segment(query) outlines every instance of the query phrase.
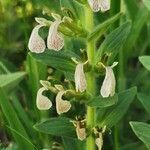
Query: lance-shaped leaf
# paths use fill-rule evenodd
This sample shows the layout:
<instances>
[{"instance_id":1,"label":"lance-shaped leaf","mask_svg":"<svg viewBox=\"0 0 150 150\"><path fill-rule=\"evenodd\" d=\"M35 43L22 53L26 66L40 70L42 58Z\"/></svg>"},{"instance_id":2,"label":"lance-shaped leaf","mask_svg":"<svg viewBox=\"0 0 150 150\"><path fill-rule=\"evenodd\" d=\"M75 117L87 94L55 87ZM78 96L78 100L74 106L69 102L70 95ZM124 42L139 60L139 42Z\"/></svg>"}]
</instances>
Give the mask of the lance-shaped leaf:
<instances>
[{"instance_id":1,"label":"lance-shaped leaf","mask_svg":"<svg viewBox=\"0 0 150 150\"><path fill-rule=\"evenodd\" d=\"M75 54L71 52L67 52L61 51L57 52L49 50L47 50L47 51L39 55L38 54L30 53L31 56L43 63L47 65L57 69L64 72L70 72L74 73L75 67L75 65L71 59L71 57L77 57L77 58L79 57Z\"/></svg>"},{"instance_id":2,"label":"lance-shaped leaf","mask_svg":"<svg viewBox=\"0 0 150 150\"><path fill-rule=\"evenodd\" d=\"M109 26L120 18L123 14L124 13L119 13L115 15L104 22L96 27L89 35L88 38L89 41L95 39L99 37L103 34L105 33Z\"/></svg>"},{"instance_id":3,"label":"lance-shaped leaf","mask_svg":"<svg viewBox=\"0 0 150 150\"><path fill-rule=\"evenodd\" d=\"M149 11L150 9L150 0L143 0L143 2L145 6Z\"/></svg>"},{"instance_id":4,"label":"lance-shaped leaf","mask_svg":"<svg viewBox=\"0 0 150 150\"><path fill-rule=\"evenodd\" d=\"M74 128L73 123L71 123L69 118L60 117L58 118L50 118L49 120L39 123L38 123L34 126L36 130L40 131L41 132L46 134L50 134L56 136L60 136L69 137L76 138L76 134L75 127Z\"/></svg>"},{"instance_id":5,"label":"lance-shaped leaf","mask_svg":"<svg viewBox=\"0 0 150 150\"><path fill-rule=\"evenodd\" d=\"M110 128L116 124L116 122L117 124L120 119L121 121L121 119L127 111L130 105L134 99L135 96L137 92L137 88L136 87L132 87L134 88L131 88L122 92L121 91L118 95L118 101L117 105L113 106L112 108L108 109L106 114L104 118L101 122L100 124L101 126L105 126L105 125L109 128Z\"/></svg>"},{"instance_id":6,"label":"lance-shaped leaf","mask_svg":"<svg viewBox=\"0 0 150 150\"><path fill-rule=\"evenodd\" d=\"M92 107L96 107L103 108L111 106L115 104L117 104L118 100L118 95L116 94L113 96L111 96L107 98L103 98L101 95L95 98L93 98L89 101L87 103L88 106Z\"/></svg>"},{"instance_id":7,"label":"lance-shaped leaf","mask_svg":"<svg viewBox=\"0 0 150 150\"><path fill-rule=\"evenodd\" d=\"M117 54L116 53L118 52L125 42L127 38L130 31L131 25L131 23L129 22L127 22L121 25L121 26L117 28L109 34L106 37L106 38L98 50L96 56L96 62L99 61L99 60L104 53L107 53L109 55L113 53Z\"/></svg>"},{"instance_id":8,"label":"lance-shaped leaf","mask_svg":"<svg viewBox=\"0 0 150 150\"><path fill-rule=\"evenodd\" d=\"M135 44L137 40L140 36L140 31L141 33L142 28L147 21L149 17L149 13L150 14L148 10L149 9L144 8L146 7L142 7L139 9L138 10L137 14L136 14L132 24L131 31L129 35L125 45L124 46L124 50L125 48L126 52L128 55L132 53L131 52L133 49L132 48ZM142 19L139 19L140 18Z\"/></svg>"},{"instance_id":9,"label":"lance-shaped leaf","mask_svg":"<svg viewBox=\"0 0 150 150\"><path fill-rule=\"evenodd\" d=\"M4 115L5 115L6 119L9 124L10 127L14 129L19 133L24 136L24 137L30 141L30 140L26 131L19 119L15 111L9 101L8 97L7 97L5 92L3 88L0 87L0 106ZM17 134L13 133L12 134L15 140L19 147L19 149L24 150L28 149L29 150L34 150L34 147L26 141L22 140ZM11 87L13 87L12 85Z\"/></svg>"},{"instance_id":10,"label":"lance-shaped leaf","mask_svg":"<svg viewBox=\"0 0 150 150\"><path fill-rule=\"evenodd\" d=\"M148 150L150 149L150 125L146 123L138 122L131 121L130 124L132 128L132 129L138 138L142 141L143 141L143 143L147 146Z\"/></svg>"},{"instance_id":11,"label":"lance-shaped leaf","mask_svg":"<svg viewBox=\"0 0 150 150\"><path fill-rule=\"evenodd\" d=\"M138 93L137 97L138 99L142 104L147 112L150 114L150 97L144 94L140 93Z\"/></svg>"},{"instance_id":12,"label":"lance-shaped leaf","mask_svg":"<svg viewBox=\"0 0 150 150\"><path fill-rule=\"evenodd\" d=\"M150 70L150 56L141 56L140 55L139 60L146 69Z\"/></svg>"},{"instance_id":13,"label":"lance-shaped leaf","mask_svg":"<svg viewBox=\"0 0 150 150\"><path fill-rule=\"evenodd\" d=\"M15 72L17 73L12 73L0 75L0 87L6 90L10 90L14 88L24 77L25 76L25 72Z\"/></svg>"},{"instance_id":14,"label":"lance-shaped leaf","mask_svg":"<svg viewBox=\"0 0 150 150\"><path fill-rule=\"evenodd\" d=\"M69 17L71 17L74 21L74 18L77 22L80 17L80 19L83 18L83 10L82 12L83 9L81 5L75 1L73 0L60 0L60 5L63 11L64 13L65 11L65 14Z\"/></svg>"}]
</instances>

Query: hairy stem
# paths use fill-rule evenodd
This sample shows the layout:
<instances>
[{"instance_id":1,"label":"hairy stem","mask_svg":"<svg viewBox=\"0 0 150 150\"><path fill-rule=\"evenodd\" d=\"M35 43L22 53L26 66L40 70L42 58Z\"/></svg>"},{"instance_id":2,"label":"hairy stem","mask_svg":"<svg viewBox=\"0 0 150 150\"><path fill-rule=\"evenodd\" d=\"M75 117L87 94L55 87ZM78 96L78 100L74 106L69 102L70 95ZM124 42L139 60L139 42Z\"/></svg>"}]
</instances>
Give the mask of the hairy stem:
<instances>
[{"instance_id":1,"label":"hairy stem","mask_svg":"<svg viewBox=\"0 0 150 150\"><path fill-rule=\"evenodd\" d=\"M86 27L88 31L92 31L94 26L93 13L89 8L88 5L85 9L85 21ZM96 87L95 87L96 85L95 78L92 70L91 72L87 74L87 82L88 88L87 86L87 91L93 95L95 95ZM92 67L94 65L95 49L95 42L93 41L88 42L87 40L87 50L88 60ZM90 107L87 107L87 127L90 129L94 126L95 122L95 109ZM91 133L87 138L86 149L87 150L94 150L95 148L95 142L94 138Z\"/></svg>"}]
</instances>

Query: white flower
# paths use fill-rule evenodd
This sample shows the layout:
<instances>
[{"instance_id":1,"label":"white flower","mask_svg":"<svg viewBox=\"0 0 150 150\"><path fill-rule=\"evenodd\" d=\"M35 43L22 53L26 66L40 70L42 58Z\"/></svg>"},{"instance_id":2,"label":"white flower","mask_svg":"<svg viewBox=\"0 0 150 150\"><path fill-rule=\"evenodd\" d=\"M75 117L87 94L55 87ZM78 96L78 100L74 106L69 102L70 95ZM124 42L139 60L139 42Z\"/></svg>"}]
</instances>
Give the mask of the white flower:
<instances>
[{"instance_id":1,"label":"white flower","mask_svg":"<svg viewBox=\"0 0 150 150\"><path fill-rule=\"evenodd\" d=\"M69 111L71 107L71 105L69 101L65 100L62 99L62 97L65 93L65 91L59 91L56 97L56 109L58 114L61 114Z\"/></svg>"},{"instance_id":2,"label":"white flower","mask_svg":"<svg viewBox=\"0 0 150 150\"><path fill-rule=\"evenodd\" d=\"M37 25L37 26L33 28L35 29L33 29L29 40L28 47L31 52L40 53L44 52L46 47L45 43L41 36L38 34L40 33L38 33L40 28L44 26L42 25Z\"/></svg>"},{"instance_id":3,"label":"white flower","mask_svg":"<svg viewBox=\"0 0 150 150\"><path fill-rule=\"evenodd\" d=\"M114 67L119 63L115 62L114 62L112 66L107 66L105 67L106 71L105 79L104 80L102 84L102 86L100 92L102 96L102 97L107 98L105 97L113 96L115 94L115 90L116 82L115 77L113 71L113 67Z\"/></svg>"},{"instance_id":4,"label":"white flower","mask_svg":"<svg viewBox=\"0 0 150 150\"><path fill-rule=\"evenodd\" d=\"M49 32L47 40L47 47L50 49L54 49L52 50L58 51L62 49L64 45L64 40L61 34L61 33L58 32L58 28L60 24L62 21L59 19L58 19L54 21L51 25L49 29Z\"/></svg>"},{"instance_id":5,"label":"white flower","mask_svg":"<svg viewBox=\"0 0 150 150\"><path fill-rule=\"evenodd\" d=\"M75 71L75 75L74 76L75 80L76 92L81 91L79 92L84 92L86 89L87 85L85 76L83 66L85 64L82 63L78 63L80 64L77 64Z\"/></svg>"},{"instance_id":6,"label":"white flower","mask_svg":"<svg viewBox=\"0 0 150 150\"><path fill-rule=\"evenodd\" d=\"M94 12L97 12L101 10L103 12L104 12L110 9L110 0L88 0L89 4L91 8Z\"/></svg>"},{"instance_id":7,"label":"white flower","mask_svg":"<svg viewBox=\"0 0 150 150\"><path fill-rule=\"evenodd\" d=\"M47 89L43 87L39 89L37 93L36 104L38 109L41 110L47 110L51 108L52 105L51 101L45 96L41 94L46 90L47 90Z\"/></svg>"}]
</instances>

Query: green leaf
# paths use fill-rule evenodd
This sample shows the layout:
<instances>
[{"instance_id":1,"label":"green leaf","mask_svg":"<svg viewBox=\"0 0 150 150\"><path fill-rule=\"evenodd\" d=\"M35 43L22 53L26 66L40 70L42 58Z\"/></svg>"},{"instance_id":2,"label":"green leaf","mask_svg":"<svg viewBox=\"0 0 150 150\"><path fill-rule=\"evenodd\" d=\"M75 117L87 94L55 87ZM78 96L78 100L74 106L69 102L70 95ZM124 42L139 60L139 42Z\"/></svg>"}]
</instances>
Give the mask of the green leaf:
<instances>
[{"instance_id":1,"label":"green leaf","mask_svg":"<svg viewBox=\"0 0 150 150\"><path fill-rule=\"evenodd\" d=\"M72 19L75 19L77 22L80 17L80 20L83 16L83 9L81 5L78 5L80 4L73 0L60 0L60 4L61 8L64 8L69 10L70 12L71 10L71 14L72 13L74 18ZM70 15L69 17L71 17Z\"/></svg>"},{"instance_id":2,"label":"green leaf","mask_svg":"<svg viewBox=\"0 0 150 150\"><path fill-rule=\"evenodd\" d=\"M39 80L44 80L46 79L47 71L47 67L44 63L43 65L42 62L37 62L37 60L31 56L29 55L27 56L26 65L26 71L29 77L28 83L29 85L29 87L32 93L32 100L33 98L32 103L33 101L32 106L34 106L37 92L38 88L39 90L40 84Z\"/></svg>"},{"instance_id":3,"label":"green leaf","mask_svg":"<svg viewBox=\"0 0 150 150\"><path fill-rule=\"evenodd\" d=\"M124 2L127 8L127 11L129 15L132 20L134 19L137 13L139 8L138 9L137 2L136 0L124 0Z\"/></svg>"},{"instance_id":4,"label":"green leaf","mask_svg":"<svg viewBox=\"0 0 150 150\"><path fill-rule=\"evenodd\" d=\"M146 8L150 10L150 0L143 0L143 2Z\"/></svg>"},{"instance_id":5,"label":"green leaf","mask_svg":"<svg viewBox=\"0 0 150 150\"><path fill-rule=\"evenodd\" d=\"M136 135L140 140L144 142L144 143L147 147L149 150L150 150L150 125L146 123L139 122L135 122L131 121L130 124L132 128L132 129Z\"/></svg>"},{"instance_id":6,"label":"green leaf","mask_svg":"<svg viewBox=\"0 0 150 150\"><path fill-rule=\"evenodd\" d=\"M40 8L46 7L51 11L53 11L57 13L59 13L61 11L60 8L60 1L58 0L51 0L53 1L45 0L40 1L42 0L33 0L32 2L37 5L39 6L37 7L42 7Z\"/></svg>"},{"instance_id":7,"label":"green leaf","mask_svg":"<svg viewBox=\"0 0 150 150\"><path fill-rule=\"evenodd\" d=\"M138 93L137 97L144 107L146 111L150 114L150 97L144 94L140 93Z\"/></svg>"},{"instance_id":8,"label":"green leaf","mask_svg":"<svg viewBox=\"0 0 150 150\"><path fill-rule=\"evenodd\" d=\"M0 87L4 89L9 90L13 89L24 77L26 75L25 72L17 72L15 73L11 73L3 75L0 75Z\"/></svg>"},{"instance_id":9,"label":"green leaf","mask_svg":"<svg viewBox=\"0 0 150 150\"><path fill-rule=\"evenodd\" d=\"M62 138L63 142L63 143L65 150L84 150L85 148L85 142L81 141L77 139L65 137Z\"/></svg>"},{"instance_id":10,"label":"green leaf","mask_svg":"<svg viewBox=\"0 0 150 150\"><path fill-rule=\"evenodd\" d=\"M126 46L125 44L124 48L126 51L126 52L128 55L131 54L132 47L134 46L137 40L140 36L141 35L140 33L142 29L142 28L147 21L149 17L149 12L146 8L145 10L145 7L140 7L142 8L138 9L138 11L134 19L132 24L131 31L126 42ZM140 18L142 19L139 19Z\"/></svg>"},{"instance_id":11,"label":"green leaf","mask_svg":"<svg viewBox=\"0 0 150 150\"><path fill-rule=\"evenodd\" d=\"M8 97L7 98L5 91L4 93L4 89L0 87L0 104L2 111L6 118L11 128L15 129L18 132L22 135L27 139L30 140L28 136L28 135L25 130L16 113L10 103ZM27 142L28 141L23 141L23 140L19 138L21 137L13 133L12 134L16 141L19 147L19 149L24 150L28 149L29 150L34 150L34 147Z\"/></svg>"},{"instance_id":12,"label":"green leaf","mask_svg":"<svg viewBox=\"0 0 150 150\"><path fill-rule=\"evenodd\" d=\"M99 61L99 60L102 56L105 52L106 53L109 55L112 53L116 53L115 54L118 52L125 42L127 38L130 31L131 25L131 23L129 22L127 22L121 25L121 26L117 28L109 34L106 37L106 38L98 50L96 56L96 62Z\"/></svg>"},{"instance_id":13,"label":"green leaf","mask_svg":"<svg viewBox=\"0 0 150 150\"><path fill-rule=\"evenodd\" d=\"M146 69L150 70L150 56L141 56L140 55L139 60Z\"/></svg>"},{"instance_id":14,"label":"green leaf","mask_svg":"<svg viewBox=\"0 0 150 150\"><path fill-rule=\"evenodd\" d=\"M38 60L43 63L50 66L55 68L61 71L66 72L74 72L75 68L75 64L71 59L71 57L79 57L75 54L70 52L66 52L62 51L56 52L52 50L47 50L47 51L41 54L30 53L30 55Z\"/></svg>"},{"instance_id":15,"label":"green leaf","mask_svg":"<svg viewBox=\"0 0 150 150\"><path fill-rule=\"evenodd\" d=\"M40 123L38 123L33 127L37 130L41 132L46 134L50 134L56 136L60 136L69 137L76 138L76 134L74 125L72 125L74 124L70 122L71 120L72 119L61 117L57 118L50 118L50 119Z\"/></svg>"},{"instance_id":16,"label":"green leaf","mask_svg":"<svg viewBox=\"0 0 150 150\"><path fill-rule=\"evenodd\" d=\"M31 143L29 139L28 139L22 135L17 131L9 126L6 127L9 129L19 136L21 136L19 137L26 141L29 145L33 146L36 150L38 150L36 146Z\"/></svg>"},{"instance_id":17,"label":"green leaf","mask_svg":"<svg viewBox=\"0 0 150 150\"><path fill-rule=\"evenodd\" d=\"M117 103L118 99L118 95L116 93L114 96L106 98L101 97L103 96L99 96L95 98L94 98L91 100L87 102L87 105L91 107L97 107L102 108L111 106Z\"/></svg>"},{"instance_id":18,"label":"green leaf","mask_svg":"<svg viewBox=\"0 0 150 150\"><path fill-rule=\"evenodd\" d=\"M107 32L106 31L110 25L119 19L123 14L121 13L119 13L115 15L104 22L96 27L94 30L95 31L92 31L89 35L87 39L90 41L91 40L95 39L99 37L103 34L105 33L103 32Z\"/></svg>"},{"instance_id":19,"label":"green leaf","mask_svg":"<svg viewBox=\"0 0 150 150\"><path fill-rule=\"evenodd\" d=\"M10 73L6 66L2 63L4 62L0 62L0 74Z\"/></svg>"},{"instance_id":20,"label":"green leaf","mask_svg":"<svg viewBox=\"0 0 150 150\"><path fill-rule=\"evenodd\" d=\"M121 119L127 111L130 105L134 99L135 96L137 92L137 88L136 87L132 87L134 88L131 88L122 92L121 91L118 95L118 101L117 105L113 106L111 107L113 108L108 109L106 114L100 124L102 126L106 125L109 129L110 128L116 124L117 124L120 119L121 121Z\"/></svg>"}]
</instances>

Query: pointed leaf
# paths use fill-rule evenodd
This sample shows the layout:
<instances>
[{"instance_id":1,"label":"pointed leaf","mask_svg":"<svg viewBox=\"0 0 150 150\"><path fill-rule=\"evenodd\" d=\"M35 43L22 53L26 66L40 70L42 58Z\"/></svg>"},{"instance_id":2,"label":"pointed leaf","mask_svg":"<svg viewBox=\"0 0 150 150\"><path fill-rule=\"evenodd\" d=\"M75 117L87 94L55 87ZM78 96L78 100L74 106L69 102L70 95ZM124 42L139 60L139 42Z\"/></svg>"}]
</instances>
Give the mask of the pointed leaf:
<instances>
[{"instance_id":1,"label":"pointed leaf","mask_svg":"<svg viewBox=\"0 0 150 150\"><path fill-rule=\"evenodd\" d=\"M75 63L73 63L73 60L72 62L71 57L79 57L75 54L70 52L66 52L62 51L56 52L51 50L47 50L47 51L41 54L30 53L30 55L38 60L43 63L50 66L62 71L66 72L67 71L74 72L75 68Z\"/></svg>"},{"instance_id":2,"label":"pointed leaf","mask_svg":"<svg viewBox=\"0 0 150 150\"><path fill-rule=\"evenodd\" d=\"M131 25L131 23L130 22L126 22L106 36L106 38L102 44L97 52L96 57L96 62L99 61L99 60L104 53L107 53L109 56L112 52L113 53L117 54L115 53L119 52L120 48L122 47L126 40L130 31Z\"/></svg>"},{"instance_id":3,"label":"pointed leaf","mask_svg":"<svg viewBox=\"0 0 150 150\"><path fill-rule=\"evenodd\" d=\"M119 13L115 15L104 22L96 27L94 30L95 31L92 31L89 35L87 39L90 41L91 40L95 39L99 37L103 34L105 33L103 32L107 32L106 31L110 25L119 19L123 14L121 13Z\"/></svg>"},{"instance_id":4,"label":"pointed leaf","mask_svg":"<svg viewBox=\"0 0 150 150\"><path fill-rule=\"evenodd\" d=\"M15 72L17 73L12 73L1 75L0 76L0 87L4 89L10 90L14 88L24 77L26 75L25 72Z\"/></svg>"},{"instance_id":5,"label":"pointed leaf","mask_svg":"<svg viewBox=\"0 0 150 150\"><path fill-rule=\"evenodd\" d=\"M144 143L147 147L149 150L150 150L150 125L146 123L138 122L131 121L130 124L132 128L132 129L139 139L144 142Z\"/></svg>"},{"instance_id":6,"label":"pointed leaf","mask_svg":"<svg viewBox=\"0 0 150 150\"><path fill-rule=\"evenodd\" d=\"M114 96L106 98L101 97L103 96L99 96L95 98L94 98L91 100L87 102L87 105L91 107L97 107L102 108L111 106L115 104L117 104L118 99L118 95L116 93Z\"/></svg>"},{"instance_id":7,"label":"pointed leaf","mask_svg":"<svg viewBox=\"0 0 150 150\"><path fill-rule=\"evenodd\" d=\"M137 95L137 96L139 100L142 104L147 112L150 114L150 97L144 94L140 93Z\"/></svg>"},{"instance_id":8,"label":"pointed leaf","mask_svg":"<svg viewBox=\"0 0 150 150\"><path fill-rule=\"evenodd\" d=\"M46 134L50 134L56 136L60 136L69 137L76 138L76 134L74 125L72 125L74 124L70 122L71 120L72 119L61 117L57 118L50 118L50 119L40 123L38 123L33 127L37 130L41 132Z\"/></svg>"},{"instance_id":9,"label":"pointed leaf","mask_svg":"<svg viewBox=\"0 0 150 150\"><path fill-rule=\"evenodd\" d=\"M150 56L141 56L140 55L139 60L146 69L150 70Z\"/></svg>"},{"instance_id":10,"label":"pointed leaf","mask_svg":"<svg viewBox=\"0 0 150 150\"><path fill-rule=\"evenodd\" d=\"M135 96L137 92L137 88L136 87L132 87L134 88L131 88L122 92L121 91L118 95L118 101L117 105L116 105L109 109L108 110L104 118L100 124L102 126L106 125L109 129L110 128L116 124L117 124L120 119L121 121L121 119L127 111L130 105L134 99Z\"/></svg>"}]
</instances>

